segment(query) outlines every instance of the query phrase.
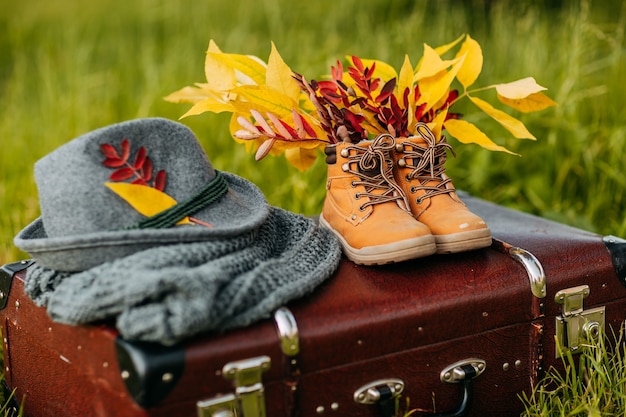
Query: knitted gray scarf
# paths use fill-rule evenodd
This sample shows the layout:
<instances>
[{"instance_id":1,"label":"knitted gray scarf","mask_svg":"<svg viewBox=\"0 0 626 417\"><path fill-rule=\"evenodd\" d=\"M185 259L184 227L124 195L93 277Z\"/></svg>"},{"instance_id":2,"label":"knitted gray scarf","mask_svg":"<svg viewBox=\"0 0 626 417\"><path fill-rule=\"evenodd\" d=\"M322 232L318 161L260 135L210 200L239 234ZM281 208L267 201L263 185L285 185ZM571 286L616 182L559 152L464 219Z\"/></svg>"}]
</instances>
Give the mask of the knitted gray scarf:
<instances>
[{"instance_id":1,"label":"knitted gray scarf","mask_svg":"<svg viewBox=\"0 0 626 417\"><path fill-rule=\"evenodd\" d=\"M196 334L212 331L220 332L237 327L243 327L270 316L275 309L292 300L308 294L334 272L338 265L341 251L336 239L310 219L272 206L268 219L257 231L239 236L212 241L155 247L76 273L59 272L34 265L28 270L25 281L25 291L39 306L46 306L52 320L69 324L81 324L114 318L118 330L125 339L156 342L171 345Z\"/></svg>"}]
</instances>

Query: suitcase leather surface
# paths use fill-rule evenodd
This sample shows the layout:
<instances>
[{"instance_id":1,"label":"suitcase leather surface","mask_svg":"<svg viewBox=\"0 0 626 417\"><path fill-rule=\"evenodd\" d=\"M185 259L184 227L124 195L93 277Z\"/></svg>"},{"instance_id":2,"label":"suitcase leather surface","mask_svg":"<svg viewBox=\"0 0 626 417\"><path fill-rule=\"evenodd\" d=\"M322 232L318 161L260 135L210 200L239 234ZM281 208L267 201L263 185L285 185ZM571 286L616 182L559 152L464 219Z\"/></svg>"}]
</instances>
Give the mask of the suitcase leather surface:
<instances>
[{"instance_id":1,"label":"suitcase leather surface","mask_svg":"<svg viewBox=\"0 0 626 417\"><path fill-rule=\"evenodd\" d=\"M429 413L455 410L464 397L463 385L441 382L442 369L461 360L476 358L484 360L487 368L470 383L473 393L468 415L519 415L523 408L517 394L530 390L545 368L559 363L555 356L556 317L562 314L562 305L553 302L557 291L588 284L589 292L583 307L606 306L606 325L618 329L626 317L626 288L615 272L614 257L603 237L463 195L469 207L487 221L496 240L490 248L453 255L440 255L379 267L365 267L343 260L335 276L320 286L311 296L288 305L298 327L298 355L284 354L274 321L269 319L245 329L197 338L171 349L122 341L109 325L71 327L49 321L45 310L35 306L22 292L23 271L14 274L6 308L2 310L6 382L25 398L26 416L198 416L196 401L234 392L233 384L223 373L225 364L266 355L272 363L262 375L267 416L378 416L381 412L377 406L356 404L355 391L373 381L392 378L405 382L402 396L410 399L410 407ZM543 299L533 295L527 269L509 255L511 247L523 248L533 254L544 268L547 292ZM623 252L619 238L615 252Z\"/></svg>"}]
</instances>

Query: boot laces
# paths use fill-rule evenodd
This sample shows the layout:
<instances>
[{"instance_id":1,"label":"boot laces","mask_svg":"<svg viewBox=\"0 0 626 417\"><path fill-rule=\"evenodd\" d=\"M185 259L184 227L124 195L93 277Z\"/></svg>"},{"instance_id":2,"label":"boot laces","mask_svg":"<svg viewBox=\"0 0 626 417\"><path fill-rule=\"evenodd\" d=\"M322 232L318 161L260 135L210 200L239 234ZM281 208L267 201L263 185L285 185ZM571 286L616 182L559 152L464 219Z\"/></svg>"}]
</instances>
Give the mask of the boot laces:
<instances>
[{"instance_id":1,"label":"boot laces","mask_svg":"<svg viewBox=\"0 0 626 417\"><path fill-rule=\"evenodd\" d=\"M402 189L395 181L393 177L393 161L391 157L391 153L395 146L395 140L393 136L389 134L381 134L374 139L366 148L356 145L348 146L344 149L356 151L354 152L349 152L348 172L358 177L358 179L352 182L353 186L364 186L365 191L357 194L357 198L366 197L369 199L358 208L362 211L370 205L374 205L392 201L402 200L405 207L410 207ZM354 170L350 167L356 162L358 169Z\"/></svg>"},{"instance_id":2,"label":"boot laces","mask_svg":"<svg viewBox=\"0 0 626 417\"><path fill-rule=\"evenodd\" d=\"M455 157L456 155L451 145L447 143L443 135L438 143L433 133L426 124L420 122L417 126L417 131L425 141L426 146L409 141L403 142L410 147L404 150L406 156L404 159L407 167L412 169L410 173L406 177L408 181L416 180L420 185L410 187L412 191L422 190L426 193L416 200L419 205L423 200L437 195L450 193L456 190L450 180L445 173L446 150L449 149ZM406 159L414 161L410 164Z\"/></svg>"}]
</instances>

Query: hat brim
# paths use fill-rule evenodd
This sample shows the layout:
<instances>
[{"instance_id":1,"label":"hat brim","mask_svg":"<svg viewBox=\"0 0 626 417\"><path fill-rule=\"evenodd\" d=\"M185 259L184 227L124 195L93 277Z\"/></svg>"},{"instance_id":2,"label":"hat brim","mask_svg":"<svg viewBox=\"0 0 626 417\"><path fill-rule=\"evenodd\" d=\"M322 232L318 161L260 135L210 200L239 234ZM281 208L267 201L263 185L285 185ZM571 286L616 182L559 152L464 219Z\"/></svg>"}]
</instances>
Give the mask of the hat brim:
<instances>
[{"instance_id":1,"label":"hat brim","mask_svg":"<svg viewBox=\"0 0 626 417\"><path fill-rule=\"evenodd\" d=\"M18 233L14 240L16 246L30 255L43 267L68 272L85 270L104 263L156 246L205 241L236 236L256 231L269 216L269 206L263 194L255 184L233 174L221 172L229 186L229 190L220 200L198 212L196 217L211 226L185 225L162 229L133 229L97 232L76 236L48 237L45 230L45 225L41 217L37 219Z\"/></svg>"}]
</instances>

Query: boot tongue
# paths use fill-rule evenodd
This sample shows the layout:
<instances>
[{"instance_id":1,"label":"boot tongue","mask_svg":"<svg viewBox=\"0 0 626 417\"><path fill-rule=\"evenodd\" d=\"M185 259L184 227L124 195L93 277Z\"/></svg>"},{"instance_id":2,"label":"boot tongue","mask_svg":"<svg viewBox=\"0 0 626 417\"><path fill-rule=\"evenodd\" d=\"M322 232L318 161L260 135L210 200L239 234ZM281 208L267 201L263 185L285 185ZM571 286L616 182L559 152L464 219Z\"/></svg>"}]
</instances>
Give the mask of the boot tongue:
<instances>
[{"instance_id":1,"label":"boot tongue","mask_svg":"<svg viewBox=\"0 0 626 417\"><path fill-rule=\"evenodd\" d=\"M360 172L366 176L372 178L380 175L381 171L379 162L377 162L375 166L375 167L367 169L361 170Z\"/></svg>"}]
</instances>

